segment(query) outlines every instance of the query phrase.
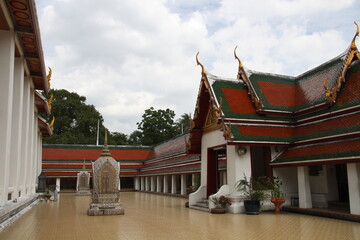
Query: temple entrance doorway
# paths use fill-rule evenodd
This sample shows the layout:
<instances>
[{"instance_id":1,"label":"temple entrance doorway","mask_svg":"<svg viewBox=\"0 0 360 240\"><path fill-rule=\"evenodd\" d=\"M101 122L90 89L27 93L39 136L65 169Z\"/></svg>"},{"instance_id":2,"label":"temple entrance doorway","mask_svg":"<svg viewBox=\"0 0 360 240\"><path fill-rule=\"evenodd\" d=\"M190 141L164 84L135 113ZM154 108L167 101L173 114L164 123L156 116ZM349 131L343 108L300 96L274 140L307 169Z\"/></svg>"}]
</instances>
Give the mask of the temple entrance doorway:
<instances>
[{"instance_id":1,"label":"temple entrance doorway","mask_svg":"<svg viewBox=\"0 0 360 240\"><path fill-rule=\"evenodd\" d=\"M219 161L226 160L226 150L225 146L220 146L222 147L212 148L208 148L207 161L207 196L209 196L217 192L221 186L220 185Z\"/></svg>"},{"instance_id":2,"label":"temple entrance doorway","mask_svg":"<svg viewBox=\"0 0 360 240\"><path fill-rule=\"evenodd\" d=\"M271 156L270 147L260 146L251 146L250 150L251 156L251 168L252 178L256 179L262 176L272 177L273 176L271 167L269 164L271 160Z\"/></svg>"}]
</instances>

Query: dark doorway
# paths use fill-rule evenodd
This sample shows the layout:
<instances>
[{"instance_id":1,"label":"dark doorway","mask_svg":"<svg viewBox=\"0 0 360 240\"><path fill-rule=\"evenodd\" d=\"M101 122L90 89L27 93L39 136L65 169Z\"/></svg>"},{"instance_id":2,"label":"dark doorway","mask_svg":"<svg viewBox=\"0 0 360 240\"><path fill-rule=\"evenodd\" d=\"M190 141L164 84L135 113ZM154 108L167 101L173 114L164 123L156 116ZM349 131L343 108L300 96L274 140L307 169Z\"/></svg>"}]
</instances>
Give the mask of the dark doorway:
<instances>
[{"instance_id":1,"label":"dark doorway","mask_svg":"<svg viewBox=\"0 0 360 240\"><path fill-rule=\"evenodd\" d=\"M221 186L218 185L220 184L219 177L219 161L225 160L226 162L226 150L225 148L215 149L210 148L208 149L207 166L207 196L209 196L217 192L218 190Z\"/></svg>"},{"instance_id":2,"label":"dark doorway","mask_svg":"<svg viewBox=\"0 0 360 240\"><path fill-rule=\"evenodd\" d=\"M252 178L256 179L262 176L272 177L273 176L271 167L269 164L271 160L271 156L270 147L258 146L253 146L250 148L251 158L251 164Z\"/></svg>"},{"instance_id":3,"label":"dark doorway","mask_svg":"<svg viewBox=\"0 0 360 240\"><path fill-rule=\"evenodd\" d=\"M60 181L60 190L67 189L71 189L76 190L76 186L77 178L61 178Z\"/></svg>"},{"instance_id":4,"label":"dark doorway","mask_svg":"<svg viewBox=\"0 0 360 240\"><path fill-rule=\"evenodd\" d=\"M349 196L348 183L347 168L346 164L337 164L339 165L335 165L337 182L338 183L338 187L339 201L342 202L349 203Z\"/></svg>"},{"instance_id":5,"label":"dark doorway","mask_svg":"<svg viewBox=\"0 0 360 240\"><path fill-rule=\"evenodd\" d=\"M46 178L46 190L55 190L56 184L56 178Z\"/></svg>"},{"instance_id":6,"label":"dark doorway","mask_svg":"<svg viewBox=\"0 0 360 240\"><path fill-rule=\"evenodd\" d=\"M134 189L134 178L132 177L121 177L120 179L120 183L121 189Z\"/></svg>"}]
</instances>

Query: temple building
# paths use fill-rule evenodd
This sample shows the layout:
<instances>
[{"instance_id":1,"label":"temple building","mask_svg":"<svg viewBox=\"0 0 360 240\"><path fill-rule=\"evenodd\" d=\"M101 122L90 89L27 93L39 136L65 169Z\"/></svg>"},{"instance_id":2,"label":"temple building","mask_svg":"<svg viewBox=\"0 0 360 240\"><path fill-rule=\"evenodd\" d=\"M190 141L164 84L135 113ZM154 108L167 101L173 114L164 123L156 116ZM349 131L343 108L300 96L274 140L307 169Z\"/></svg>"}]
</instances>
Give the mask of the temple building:
<instances>
[{"instance_id":1,"label":"temple building","mask_svg":"<svg viewBox=\"0 0 360 240\"><path fill-rule=\"evenodd\" d=\"M162 143L153 147L139 146L115 146L109 145L112 157L120 163L121 167L119 176L121 189L158 192L169 194L182 195L186 195L195 185L199 185L200 163L200 159L198 154L186 154L186 144L189 134L185 134ZM78 172L83 171L83 164L86 170L92 173L91 162L96 160L101 153L103 147L92 145L49 144L43 144L43 171L47 178L47 185L56 185L59 191L74 190L76 187ZM90 182L91 187L93 182Z\"/></svg>"},{"instance_id":2,"label":"temple building","mask_svg":"<svg viewBox=\"0 0 360 240\"><path fill-rule=\"evenodd\" d=\"M239 58L234 54L239 64L237 78L227 79L215 76L206 71L204 66L198 61L202 69L200 87L188 145L188 153L201 154L201 188L195 193L190 195L190 207L200 200L213 194L230 195L236 203L239 195L235 188L235 183L245 175L249 177L271 176L280 176L284 181L283 190L287 196L287 205L291 204L291 199L296 199L300 208L326 208L333 203L349 204L351 214L360 214L360 94L360 55L354 40L359 34L359 28L357 24L357 31L349 46L342 54L307 72L295 77L258 72L245 68ZM219 157L224 155L226 159L227 186L219 184ZM232 213L243 212L243 205L234 204L228 208Z\"/></svg>"},{"instance_id":3,"label":"temple building","mask_svg":"<svg viewBox=\"0 0 360 240\"><path fill-rule=\"evenodd\" d=\"M232 79L215 76L209 73L197 58L197 62L201 67L200 85L190 132L152 147L138 146L109 146L115 159L121 163L120 177L121 189L189 196L189 208L197 208L197 203L214 195L228 195L234 203L226 210L233 213L243 213L244 209L240 194L234 186L242 177L279 176L283 181L282 189L286 195L285 206L296 205L298 209L327 208L339 203L351 214L360 215L360 94L360 54L355 42L360 30L357 25L357 31L348 48L338 56L296 77L259 72L246 68L234 52L238 65L238 76ZM76 175L81 169L84 159L89 172L91 161L96 159L101 151L101 146L79 145L43 145L43 170L47 177L48 184L56 184L62 189L75 189Z\"/></svg>"},{"instance_id":4,"label":"temple building","mask_svg":"<svg viewBox=\"0 0 360 240\"><path fill-rule=\"evenodd\" d=\"M39 113L50 114L50 105L40 92L48 92L50 84L50 76L46 75L45 66L35 4L34 0L7 0L0 2L0 100L0 206L0 222L35 201L37 196L35 193L37 189L38 180L42 167L41 163L42 157L42 138L51 135L52 131L46 120L41 117Z\"/></svg>"}]
</instances>

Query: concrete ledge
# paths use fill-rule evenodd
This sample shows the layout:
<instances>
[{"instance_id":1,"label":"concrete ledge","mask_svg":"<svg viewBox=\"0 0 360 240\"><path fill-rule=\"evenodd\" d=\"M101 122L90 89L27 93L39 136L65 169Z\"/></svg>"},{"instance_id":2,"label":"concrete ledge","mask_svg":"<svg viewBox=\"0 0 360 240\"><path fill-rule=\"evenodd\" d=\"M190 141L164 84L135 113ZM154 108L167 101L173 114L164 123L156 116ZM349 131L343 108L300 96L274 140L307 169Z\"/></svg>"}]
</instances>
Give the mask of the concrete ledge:
<instances>
[{"instance_id":1,"label":"concrete ledge","mask_svg":"<svg viewBox=\"0 0 360 240\"><path fill-rule=\"evenodd\" d=\"M0 232L4 229L26 212L33 206L37 204L39 199L38 199L40 195L38 194L32 194L34 195L24 197L22 198L18 198L18 202L9 202L4 205L4 206L0 207Z\"/></svg>"},{"instance_id":2,"label":"concrete ledge","mask_svg":"<svg viewBox=\"0 0 360 240\"><path fill-rule=\"evenodd\" d=\"M311 215L316 216L324 217L342 220L357 222L360 222L360 215L358 215L347 213L333 211L325 209L303 208L288 206L284 206L282 209L285 211L296 213Z\"/></svg>"}]
</instances>

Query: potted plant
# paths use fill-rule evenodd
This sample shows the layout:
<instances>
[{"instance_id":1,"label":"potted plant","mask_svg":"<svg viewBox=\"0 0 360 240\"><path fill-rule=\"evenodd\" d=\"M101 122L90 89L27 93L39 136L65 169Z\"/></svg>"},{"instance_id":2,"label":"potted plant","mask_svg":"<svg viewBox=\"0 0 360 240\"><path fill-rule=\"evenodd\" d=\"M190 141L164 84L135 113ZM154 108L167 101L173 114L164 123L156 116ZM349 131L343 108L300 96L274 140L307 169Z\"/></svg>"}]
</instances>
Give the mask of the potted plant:
<instances>
[{"instance_id":1,"label":"potted plant","mask_svg":"<svg viewBox=\"0 0 360 240\"><path fill-rule=\"evenodd\" d=\"M280 207L285 201L285 194L281 191L282 181L280 177L279 176L272 178L272 181L270 181L271 197L271 201L275 206L275 210L276 214L279 214L280 212Z\"/></svg>"},{"instance_id":2,"label":"potted plant","mask_svg":"<svg viewBox=\"0 0 360 240\"><path fill-rule=\"evenodd\" d=\"M244 175L243 179L239 180L236 184L236 186L237 190L241 192L244 196L245 197L244 204L246 214L259 214L260 212L260 202L264 200L266 198L267 194L266 194L264 182L262 178L254 179L250 177L249 179Z\"/></svg>"},{"instance_id":3,"label":"potted plant","mask_svg":"<svg viewBox=\"0 0 360 240\"><path fill-rule=\"evenodd\" d=\"M218 196L214 196L209 199L215 204L215 208L210 209L211 213L225 213L226 211L226 207L227 205L231 205L231 203L230 199L224 196L216 197Z\"/></svg>"}]
</instances>

